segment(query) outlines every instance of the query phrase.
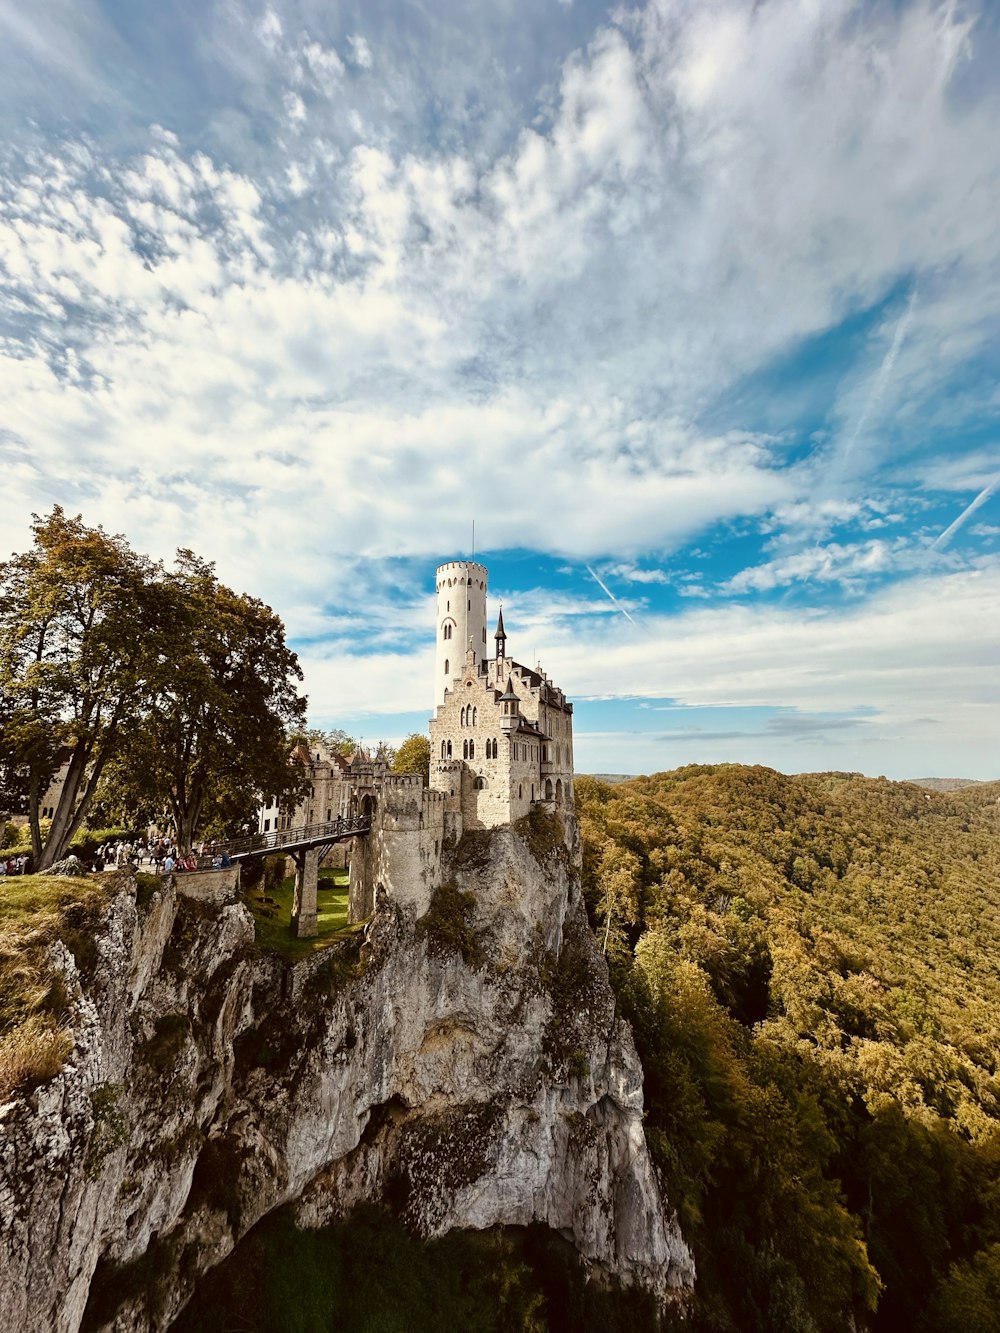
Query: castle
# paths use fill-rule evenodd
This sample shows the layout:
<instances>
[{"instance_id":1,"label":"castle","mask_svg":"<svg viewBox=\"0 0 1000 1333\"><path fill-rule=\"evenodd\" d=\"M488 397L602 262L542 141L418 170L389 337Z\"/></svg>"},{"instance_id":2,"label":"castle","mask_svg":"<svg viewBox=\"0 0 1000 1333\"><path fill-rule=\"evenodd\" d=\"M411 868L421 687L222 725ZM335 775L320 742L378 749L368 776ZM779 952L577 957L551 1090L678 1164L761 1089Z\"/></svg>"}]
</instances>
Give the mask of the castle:
<instances>
[{"instance_id":1,"label":"castle","mask_svg":"<svg viewBox=\"0 0 1000 1333\"><path fill-rule=\"evenodd\" d=\"M421 775L391 773L385 763L360 751L348 759L300 744L293 755L310 780L310 792L292 815L271 804L260 809L259 830L262 834L358 814L371 818L371 835L353 839L350 849L350 916L356 922L372 913L376 893L383 890L419 914L427 910L432 892L441 882L441 854L467 831L514 823L536 806L559 812L573 808L573 706L540 668L521 665L508 652L501 610L497 618L494 657L487 656L487 569L474 561L453 561L437 567L436 576L434 715L430 721L430 782L426 786ZM295 920L297 933L310 934L315 924L315 904L304 909L313 922ZM310 870L315 895L315 863Z\"/></svg>"},{"instance_id":2,"label":"castle","mask_svg":"<svg viewBox=\"0 0 1000 1333\"><path fill-rule=\"evenodd\" d=\"M449 796L449 810L459 817L462 829L491 827L516 821L538 802L560 806L572 801L573 755L572 728L573 705L539 668L528 668L509 656L501 608L494 637L495 655L487 656L487 568L466 560L442 564L436 571L436 651L434 693L436 713L430 722L431 760L430 787Z\"/></svg>"}]
</instances>

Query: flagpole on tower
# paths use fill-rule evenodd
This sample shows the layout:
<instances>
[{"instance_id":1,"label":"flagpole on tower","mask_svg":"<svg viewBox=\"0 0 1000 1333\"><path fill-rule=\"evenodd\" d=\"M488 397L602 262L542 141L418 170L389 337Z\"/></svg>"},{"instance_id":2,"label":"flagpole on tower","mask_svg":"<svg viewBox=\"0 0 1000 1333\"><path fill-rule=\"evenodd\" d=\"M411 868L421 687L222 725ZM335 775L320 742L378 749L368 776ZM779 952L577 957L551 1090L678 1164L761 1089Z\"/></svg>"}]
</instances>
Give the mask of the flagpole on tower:
<instances>
[{"instance_id":1,"label":"flagpole on tower","mask_svg":"<svg viewBox=\"0 0 1000 1333\"><path fill-rule=\"evenodd\" d=\"M472 523L472 560L475 561L475 522L473 518Z\"/></svg>"}]
</instances>

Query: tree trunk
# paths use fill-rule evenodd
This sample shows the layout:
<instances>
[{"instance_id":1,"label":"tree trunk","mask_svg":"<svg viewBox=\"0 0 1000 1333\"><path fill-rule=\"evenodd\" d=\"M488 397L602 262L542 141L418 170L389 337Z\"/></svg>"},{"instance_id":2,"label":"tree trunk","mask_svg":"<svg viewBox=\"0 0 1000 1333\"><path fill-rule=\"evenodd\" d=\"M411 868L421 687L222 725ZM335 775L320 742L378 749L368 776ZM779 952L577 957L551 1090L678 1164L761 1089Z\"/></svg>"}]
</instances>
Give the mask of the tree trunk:
<instances>
[{"instance_id":1,"label":"tree trunk","mask_svg":"<svg viewBox=\"0 0 1000 1333\"><path fill-rule=\"evenodd\" d=\"M66 777L54 814L49 834L35 867L36 871L44 871L64 856L71 837L71 828L79 791L85 775L88 756L87 745L80 740L73 749ZM35 812L40 796L35 796Z\"/></svg>"}]
</instances>

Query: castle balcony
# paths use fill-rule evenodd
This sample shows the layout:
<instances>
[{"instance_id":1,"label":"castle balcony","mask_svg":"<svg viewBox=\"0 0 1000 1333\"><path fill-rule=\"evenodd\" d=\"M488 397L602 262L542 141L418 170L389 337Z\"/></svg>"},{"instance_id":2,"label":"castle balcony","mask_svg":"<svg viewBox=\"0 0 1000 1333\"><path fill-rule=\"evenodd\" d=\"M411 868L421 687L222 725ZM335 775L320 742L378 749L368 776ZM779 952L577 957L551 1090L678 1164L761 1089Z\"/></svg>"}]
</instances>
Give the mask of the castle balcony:
<instances>
[{"instance_id":1,"label":"castle balcony","mask_svg":"<svg viewBox=\"0 0 1000 1333\"><path fill-rule=\"evenodd\" d=\"M543 759L540 763L540 772L543 777L551 774L557 771L557 766L554 760Z\"/></svg>"}]
</instances>

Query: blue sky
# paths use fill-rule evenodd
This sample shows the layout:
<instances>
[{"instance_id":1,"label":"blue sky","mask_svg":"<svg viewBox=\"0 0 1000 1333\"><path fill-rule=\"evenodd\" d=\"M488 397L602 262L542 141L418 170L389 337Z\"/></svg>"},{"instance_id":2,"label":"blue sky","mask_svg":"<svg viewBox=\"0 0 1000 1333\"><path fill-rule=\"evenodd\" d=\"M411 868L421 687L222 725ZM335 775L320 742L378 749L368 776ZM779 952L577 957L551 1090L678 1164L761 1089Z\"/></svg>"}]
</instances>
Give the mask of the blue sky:
<instances>
[{"instance_id":1,"label":"blue sky","mask_svg":"<svg viewBox=\"0 0 1000 1333\"><path fill-rule=\"evenodd\" d=\"M433 567L478 545L517 657L540 663L575 700L579 770L639 772L724 760L905 775L1000 776L1000 338L1000 10L994 5L785 0L664 0L611 6L566 0L320 2L0 0L0 448L4 552L26 545L31 515L59 503L161 557L185 545L216 561L221 577L278 608L305 667L313 719L376 740L425 726L433 681Z\"/></svg>"}]
</instances>

